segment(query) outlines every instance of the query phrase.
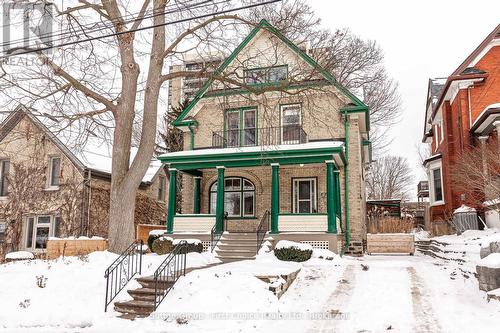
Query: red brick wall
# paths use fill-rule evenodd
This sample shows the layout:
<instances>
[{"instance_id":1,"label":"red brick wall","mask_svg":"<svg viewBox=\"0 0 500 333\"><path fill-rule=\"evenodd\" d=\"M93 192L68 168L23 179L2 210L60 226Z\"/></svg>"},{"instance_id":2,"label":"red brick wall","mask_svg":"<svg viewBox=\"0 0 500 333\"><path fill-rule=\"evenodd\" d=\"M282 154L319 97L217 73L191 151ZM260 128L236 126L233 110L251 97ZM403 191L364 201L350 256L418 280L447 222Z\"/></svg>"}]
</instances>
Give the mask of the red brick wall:
<instances>
[{"instance_id":1,"label":"red brick wall","mask_svg":"<svg viewBox=\"0 0 500 333\"><path fill-rule=\"evenodd\" d=\"M450 170L456 162L461 152L476 144L475 139L469 134L470 124L474 122L484 109L491 104L500 102L500 46L495 46L474 66L487 72L488 76L484 83L476 85L468 89L461 89L451 104L447 101L443 103L442 109L443 115L443 123L445 131L444 139L436 151L433 137L432 150L432 154L442 153L443 193L444 193L445 205L430 207L430 220L435 221L449 218L454 209L458 208L462 203L474 205L468 201L462 202L461 197L461 193L454 188L450 178ZM469 118L469 92L470 94L470 103L472 122ZM440 135L436 133L436 127L434 135Z\"/></svg>"}]
</instances>

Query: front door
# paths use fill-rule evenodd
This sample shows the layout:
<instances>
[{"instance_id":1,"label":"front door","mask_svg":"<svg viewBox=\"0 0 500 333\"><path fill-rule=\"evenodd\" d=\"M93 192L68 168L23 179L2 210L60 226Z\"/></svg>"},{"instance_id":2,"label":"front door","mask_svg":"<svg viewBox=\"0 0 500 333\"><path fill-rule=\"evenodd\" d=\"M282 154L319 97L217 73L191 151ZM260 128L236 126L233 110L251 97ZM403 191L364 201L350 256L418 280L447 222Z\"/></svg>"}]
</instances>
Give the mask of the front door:
<instances>
[{"instance_id":1,"label":"front door","mask_svg":"<svg viewBox=\"0 0 500 333\"><path fill-rule=\"evenodd\" d=\"M316 178L301 178L299 179L293 179L293 213L317 213L316 192Z\"/></svg>"}]
</instances>

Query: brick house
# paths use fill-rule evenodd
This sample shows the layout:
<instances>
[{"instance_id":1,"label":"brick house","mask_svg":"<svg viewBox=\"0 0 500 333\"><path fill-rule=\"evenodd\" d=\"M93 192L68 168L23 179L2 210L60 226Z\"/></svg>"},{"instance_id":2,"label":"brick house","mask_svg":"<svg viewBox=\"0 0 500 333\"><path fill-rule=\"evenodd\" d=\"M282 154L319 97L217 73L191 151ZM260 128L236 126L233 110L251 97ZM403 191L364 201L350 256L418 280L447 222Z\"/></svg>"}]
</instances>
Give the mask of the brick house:
<instances>
[{"instance_id":1,"label":"brick house","mask_svg":"<svg viewBox=\"0 0 500 333\"><path fill-rule=\"evenodd\" d=\"M243 245L255 239L255 231L269 231L274 240L284 239L304 242L337 252L342 251L346 240L350 242L348 252L361 254L366 233L364 168L370 157L369 128L369 115L367 106L341 85L303 50L290 41L266 21L262 20L215 71L215 76L225 76L230 83L212 79L205 83L174 123L184 134L184 150L159 156L160 160L169 166L170 179L176 179L175 175L182 172L182 214L176 213L175 199L176 183L170 181L167 229L174 237L191 237L209 240L210 233L225 232L218 250L230 259L255 254L255 243L247 250ZM229 242L234 246L224 248Z\"/></svg>"},{"instance_id":2,"label":"brick house","mask_svg":"<svg viewBox=\"0 0 500 333\"><path fill-rule=\"evenodd\" d=\"M68 143L70 139L66 134L72 131L68 129L56 133L49 129L52 120L22 106L18 106L0 125L0 260L7 251L23 250L39 253L45 252L47 237L90 236L107 237L111 170L110 146L104 141L89 137L86 144L78 150L70 149ZM166 207L165 200L165 190L167 186L167 179L164 169L159 161L153 160L144 178L137 195L136 204L135 223L160 223L165 220Z\"/></svg>"},{"instance_id":3,"label":"brick house","mask_svg":"<svg viewBox=\"0 0 500 333\"><path fill-rule=\"evenodd\" d=\"M430 222L437 225L446 226L445 220L449 220L454 210L464 204L481 209L476 202L471 202L471 198L460 191L452 181L451 172L456 165L461 154L469 149L483 148L489 145L498 145L500 124L500 24L485 39L448 78L429 79L423 140L431 146L431 156L424 161L429 180ZM486 188L482 194L485 203L489 202L494 203L498 198L489 197ZM492 182L499 181L499 176L497 172L491 176ZM447 232L445 227L441 232Z\"/></svg>"}]
</instances>

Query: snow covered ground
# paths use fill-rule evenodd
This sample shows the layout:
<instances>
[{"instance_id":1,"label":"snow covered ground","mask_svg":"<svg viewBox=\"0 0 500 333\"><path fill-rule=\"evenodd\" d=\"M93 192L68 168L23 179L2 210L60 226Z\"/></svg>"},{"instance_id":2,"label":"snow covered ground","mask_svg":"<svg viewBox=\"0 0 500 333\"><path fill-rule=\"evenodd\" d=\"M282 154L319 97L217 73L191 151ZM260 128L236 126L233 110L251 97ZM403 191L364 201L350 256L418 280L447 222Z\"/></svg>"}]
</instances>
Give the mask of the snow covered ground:
<instances>
[{"instance_id":1,"label":"snow covered ground","mask_svg":"<svg viewBox=\"0 0 500 333\"><path fill-rule=\"evenodd\" d=\"M75 257L50 261L37 260L0 265L0 331L15 332L264 332L393 332L497 332L500 318L500 302L487 302L468 266L458 262L448 262L426 256L366 256L362 258L335 257L331 260L320 259L317 253L309 260L303 263L280 262L272 253L257 256L257 260L225 264L192 271L180 280L151 317L132 321L116 318L117 314L112 309L104 314L104 270L116 256L107 252L95 252L86 261ZM268 285L254 276L261 275L286 274L301 269L296 280L279 300L268 290ZM209 253L189 255L188 266L196 266L213 263L214 259ZM145 276L153 271L161 258L149 254L144 261ZM45 289L36 286L36 276L47 277ZM126 293L118 298L127 298Z\"/></svg>"}]
</instances>

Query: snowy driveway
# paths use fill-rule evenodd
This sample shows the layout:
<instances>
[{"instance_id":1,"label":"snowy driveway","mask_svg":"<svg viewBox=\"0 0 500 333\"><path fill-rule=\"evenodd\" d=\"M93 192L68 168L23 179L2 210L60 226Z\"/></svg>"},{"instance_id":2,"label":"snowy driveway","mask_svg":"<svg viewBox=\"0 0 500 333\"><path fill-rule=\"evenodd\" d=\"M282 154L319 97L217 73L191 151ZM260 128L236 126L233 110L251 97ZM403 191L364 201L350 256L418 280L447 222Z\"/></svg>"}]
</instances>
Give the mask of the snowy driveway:
<instances>
[{"instance_id":1,"label":"snowy driveway","mask_svg":"<svg viewBox=\"0 0 500 333\"><path fill-rule=\"evenodd\" d=\"M500 302L487 303L483 293L478 290L477 281L471 273L472 267L442 261L423 256L366 256L362 258L345 258L342 265L342 274L320 270L322 274L318 274L318 267L306 266L293 286L281 300L280 311L286 312L303 311L310 313L330 313L334 319L328 319L287 323L291 332L424 332L498 332L500 319ZM315 283L306 283L312 279Z\"/></svg>"}]
</instances>

